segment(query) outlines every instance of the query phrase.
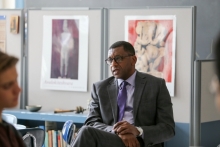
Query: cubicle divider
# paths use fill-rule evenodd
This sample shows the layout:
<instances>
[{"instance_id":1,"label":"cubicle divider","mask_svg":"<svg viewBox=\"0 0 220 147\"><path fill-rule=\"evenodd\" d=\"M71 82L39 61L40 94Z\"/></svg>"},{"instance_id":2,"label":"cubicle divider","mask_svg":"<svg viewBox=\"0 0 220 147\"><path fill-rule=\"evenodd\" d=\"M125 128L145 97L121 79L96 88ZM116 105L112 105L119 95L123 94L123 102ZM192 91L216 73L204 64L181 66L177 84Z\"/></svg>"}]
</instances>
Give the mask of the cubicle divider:
<instances>
[{"instance_id":1,"label":"cubicle divider","mask_svg":"<svg viewBox=\"0 0 220 147\"><path fill-rule=\"evenodd\" d=\"M18 58L19 58L19 61L16 66L18 74L18 81L19 85L23 88L24 87L23 82L23 74L24 68L23 63L24 63L23 59L24 49L24 26L23 20L24 22L23 11L22 9L0 9L0 16L5 18L1 24L1 29L0 50L5 50L5 52ZM18 27L17 33L12 33L11 30L13 26L11 26L12 21L11 18L12 16L19 17L17 26L14 27ZM21 94L19 98L24 99L23 94ZM18 109L19 107L19 103L17 107ZM5 33L5 37L4 35Z\"/></svg>"},{"instance_id":2,"label":"cubicle divider","mask_svg":"<svg viewBox=\"0 0 220 147\"><path fill-rule=\"evenodd\" d=\"M83 106L81 107L87 108L88 102L90 98L90 94L92 83L101 80L101 70L102 68L100 63L105 61L101 61L101 57L102 41L103 41L101 37L102 35L101 29L103 24L101 19L103 14L103 9L90 9L86 8L78 9L64 9L41 9L40 10L32 9L28 10L28 64L27 68L28 84L27 82L28 92L27 97L29 105L37 104L42 105L42 111L52 111L56 108L65 109L74 109L78 106ZM88 72L84 73L88 77L86 91L75 91L55 90L41 89L41 78L43 43L43 38L46 36L43 36L43 30L46 28L43 28L43 16L62 16L66 17L77 16L83 16L88 16L89 23L88 34L88 38L82 38L79 40L79 44L83 42L83 39L88 40L88 56L83 56L78 60L84 60L88 62ZM49 39L48 42L52 42Z\"/></svg>"},{"instance_id":3,"label":"cubicle divider","mask_svg":"<svg viewBox=\"0 0 220 147\"><path fill-rule=\"evenodd\" d=\"M189 146L190 142L190 130L191 102L193 90L192 89L193 72L194 50L194 40L193 36L194 32L194 17L195 13L194 11L195 7L145 7L147 8L128 9L130 8L118 9L109 9L108 16L108 22L109 26L108 29L109 33L108 35L109 39L108 41L109 45L119 40L127 40L125 37L126 32L125 27L125 16L160 16L175 15L176 19L176 47L175 64L176 62L175 69L175 89L174 96L170 99L172 99L174 115L174 119L176 123L176 133L174 138L169 141L165 143L165 146L170 147L184 147ZM109 76L111 75L109 70Z\"/></svg>"}]
</instances>

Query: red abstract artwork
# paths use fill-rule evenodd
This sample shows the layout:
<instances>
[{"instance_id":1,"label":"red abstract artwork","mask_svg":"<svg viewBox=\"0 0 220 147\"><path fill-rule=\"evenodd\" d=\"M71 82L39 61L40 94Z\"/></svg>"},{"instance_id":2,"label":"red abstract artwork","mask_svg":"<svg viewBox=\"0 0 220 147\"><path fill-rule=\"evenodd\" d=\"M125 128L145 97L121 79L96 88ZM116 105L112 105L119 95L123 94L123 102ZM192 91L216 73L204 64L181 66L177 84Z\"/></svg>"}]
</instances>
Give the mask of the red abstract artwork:
<instances>
[{"instance_id":1,"label":"red abstract artwork","mask_svg":"<svg viewBox=\"0 0 220 147\"><path fill-rule=\"evenodd\" d=\"M152 20L151 18L150 20L144 19L139 19L133 20L133 19L127 21L127 40L134 46L136 53L137 58L136 69L139 71L151 74L152 75L159 77L164 78L166 82L173 82L172 80L173 72L174 68L172 62L174 62L172 56L174 55L173 52L174 47L173 44L173 21L172 19L168 20L156 19Z\"/></svg>"}]
</instances>

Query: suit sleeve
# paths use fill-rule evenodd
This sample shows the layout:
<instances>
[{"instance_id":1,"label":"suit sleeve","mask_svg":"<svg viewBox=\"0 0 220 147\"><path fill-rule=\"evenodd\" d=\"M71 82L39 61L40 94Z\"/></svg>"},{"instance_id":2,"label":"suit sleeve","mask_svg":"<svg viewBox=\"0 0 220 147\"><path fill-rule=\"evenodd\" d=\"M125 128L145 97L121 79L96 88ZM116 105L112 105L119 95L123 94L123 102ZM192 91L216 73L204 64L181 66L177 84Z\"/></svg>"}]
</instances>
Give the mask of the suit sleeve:
<instances>
[{"instance_id":1,"label":"suit sleeve","mask_svg":"<svg viewBox=\"0 0 220 147\"><path fill-rule=\"evenodd\" d=\"M93 84L91 95L92 98L89 106L89 113L84 125L89 126L93 126L93 127L104 131L111 132L113 127L112 125L108 125L105 123L103 123L103 120L101 112L102 111L101 109L99 95L97 93L97 88L95 84Z\"/></svg>"},{"instance_id":2,"label":"suit sleeve","mask_svg":"<svg viewBox=\"0 0 220 147\"><path fill-rule=\"evenodd\" d=\"M141 126L144 132L144 136L143 136L145 144L145 146L149 146L164 142L168 140L174 136L175 134L175 125L173 117L173 112L171 98L168 91L164 80L159 80L159 90L156 100L156 108L155 125Z\"/></svg>"}]
</instances>

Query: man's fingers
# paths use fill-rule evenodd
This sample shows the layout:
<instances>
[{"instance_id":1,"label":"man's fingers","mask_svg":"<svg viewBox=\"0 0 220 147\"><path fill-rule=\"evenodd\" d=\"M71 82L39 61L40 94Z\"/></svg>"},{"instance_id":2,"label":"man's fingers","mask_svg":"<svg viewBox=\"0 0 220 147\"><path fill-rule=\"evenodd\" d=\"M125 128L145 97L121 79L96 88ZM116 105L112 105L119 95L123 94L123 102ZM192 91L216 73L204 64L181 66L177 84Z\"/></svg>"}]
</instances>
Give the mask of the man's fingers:
<instances>
[{"instance_id":1,"label":"man's fingers","mask_svg":"<svg viewBox=\"0 0 220 147\"><path fill-rule=\"evenodd\" d=\"M126 147L140 147L140 145L137 139L134 135L130 134L122 135L119 134L118 136L121 138Z\"/></svg>"},{"instance_id":2,"label":"man's fingers","mask_svg":"<svg viewBox=\"0 0 220 147\"><path fill-rule=\"evenodd\" d=\"M121 126L117 127L119 128L114 129L117 134L122 134L120 133L127 129L128 128Z\"/></svg>"},{"instance_id":3,"label":"man's fingers","mask_svg":"<svg viewBox=\"0 0 220 147\"><path fill-rule=\"evenodd\" d=\"M128 146L131 147L140 147L140 145L137 139L136 139L132 141L130 141Z\"/></svg>"},{"instance_id":4,"label":"man's fingers","mask_svg":"<svg viewBox=\"0 0 220 147\"><path fill-rule=\"evenodd\" d=\"M129 134L134 134L136 136L135 130L137 129L133 126L129 124L125 124L124 122L124 124L120 126L115 129L114 130L118 133L123 135L124 134L131 133Z\"/></svg>"},{"instance_id":5,"label":"man's fingers","mask_svg":"<svg viewBox=\"0 0 220 147\"><path fill-rule=\"evenodd\" d=\"M123 127L119 127L116 131L117 133L123 135L129 133L131 133L131 131L129 131L129 128L122 126Z\"/></svg>"},{"instance_id":6,"label":"man's fingers","mask_svg":"<svg viewBox=\"0 0 220 147\"><path fill-rule=\"evenodd\" d=\"M113 127L113 129L115 129L124 124L125 123L127 122L125 121L119 121L121 122L117 122Z\"/></svg>"},{"instance_id":7,"label":"man's fingers","mask_svg":"<svg viewBox=\"0 0 220 147\"><path fill-rule=\"evenodd\" d=\"M118 132L118 134L123 135L130 133L125 130L124 130L120 132Z\"/></svg>"}]
</instances>

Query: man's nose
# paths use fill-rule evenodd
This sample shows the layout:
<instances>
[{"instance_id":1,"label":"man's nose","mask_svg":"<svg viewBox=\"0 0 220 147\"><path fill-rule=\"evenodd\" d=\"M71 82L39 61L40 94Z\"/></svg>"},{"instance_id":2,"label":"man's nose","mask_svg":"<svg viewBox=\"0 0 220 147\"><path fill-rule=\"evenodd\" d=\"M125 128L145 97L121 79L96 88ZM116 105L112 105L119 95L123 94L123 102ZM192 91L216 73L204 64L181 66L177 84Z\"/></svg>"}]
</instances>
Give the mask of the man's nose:
<instances>
[{"instance_id":1,"label":"man's nose","mask_svg":"<svg viewBox=\"0 0 220 147\"><path fill-rule=\"evenodd\" d=\"M111 65L114 66L118 64L115 60L116 59L113 59Z\"/></svg>"}]
</instances>

